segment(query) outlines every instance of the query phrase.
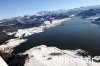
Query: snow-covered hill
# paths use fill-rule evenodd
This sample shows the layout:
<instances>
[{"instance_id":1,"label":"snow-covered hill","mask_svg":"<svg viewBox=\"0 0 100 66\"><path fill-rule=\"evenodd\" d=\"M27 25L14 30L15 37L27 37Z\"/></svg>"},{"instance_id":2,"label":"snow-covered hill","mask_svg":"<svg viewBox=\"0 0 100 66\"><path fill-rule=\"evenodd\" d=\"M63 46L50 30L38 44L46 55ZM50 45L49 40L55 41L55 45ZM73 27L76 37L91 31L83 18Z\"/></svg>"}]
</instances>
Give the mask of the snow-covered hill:
<instances>
[{"instance_id":1,"label":"snow-covered hill","mask_svg":"<svg viewBox=\"0 0 100 66\"><path fill-rule=\"evenodd\" d=\"M100 66L100 63L95 62L93 61L94 59L97 60L94 58L92 58L88 56L86 57L80 56L76 53L80 52L80 53L84 51L80 50L74 50L76 51L72 50L74 51L68 50L61 50L55 47L48 47L44 45L40 45L42 46L38 46L26 51L26 52L22 54L28 54L28 58L27 58L24 66L34 66L32 65L37 66Z\"/></svg>"}]
</instances>

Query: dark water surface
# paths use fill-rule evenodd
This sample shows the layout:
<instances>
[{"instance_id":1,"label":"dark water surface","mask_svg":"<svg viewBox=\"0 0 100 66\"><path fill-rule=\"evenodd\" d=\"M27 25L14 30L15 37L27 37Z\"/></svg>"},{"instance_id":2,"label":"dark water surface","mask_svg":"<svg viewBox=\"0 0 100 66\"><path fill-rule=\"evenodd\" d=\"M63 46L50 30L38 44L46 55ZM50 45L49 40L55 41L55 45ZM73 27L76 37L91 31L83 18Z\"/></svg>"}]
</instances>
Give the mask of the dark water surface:
<instances>
[{"instance_id":1,"label":"dark water surface","mask_svg":"<svg viewBox=\"0 0 100 66\"><path fill-rule=\"evenodd\" d=\"M61 25L57 26L53 28L51 28L44 32L37 34L31 35L33 36L25 37L28 38L28 41L14 48L15 52L14 50L14 53L18 53L23 52L35 46L44 45L51 46L55 46L62 49L83 49L89 51L91 55L100 55L100 25L92 24L91 24L89 20L85 20L77 17L74 17L70 20L65 22Z\"/></svg>"}]
</instances>

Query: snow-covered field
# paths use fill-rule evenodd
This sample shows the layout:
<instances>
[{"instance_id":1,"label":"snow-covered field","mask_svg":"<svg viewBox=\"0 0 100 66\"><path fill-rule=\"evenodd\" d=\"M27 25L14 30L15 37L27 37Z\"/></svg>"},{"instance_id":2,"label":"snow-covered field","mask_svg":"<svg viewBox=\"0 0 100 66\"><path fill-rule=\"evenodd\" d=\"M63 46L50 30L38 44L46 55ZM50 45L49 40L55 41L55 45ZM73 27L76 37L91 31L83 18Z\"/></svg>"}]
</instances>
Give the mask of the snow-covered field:
<instances>
[{"instance_id":1,"label":"snow-covered field","mask_svg":"<svg viewBox=\"0 0 100 66\"><path fill-rule=\"evenodd\" d=\"M48 47L44 45L40 45L42 46L38 46L26 51L24 54L28 54L29 56L26 60L25 65L23 66L34 66L32 65L37 66L100 66L100 63L94 62L91 58L90 56L86 57L80 56L76 53L79 52L81 52L81 49L80 51L78 50L79 51L75 50L76 51L72 50L74 51L68 50L61 50L55 47ZM94 57L93 59L95 59Z\"/></svg>"}]
</instances>

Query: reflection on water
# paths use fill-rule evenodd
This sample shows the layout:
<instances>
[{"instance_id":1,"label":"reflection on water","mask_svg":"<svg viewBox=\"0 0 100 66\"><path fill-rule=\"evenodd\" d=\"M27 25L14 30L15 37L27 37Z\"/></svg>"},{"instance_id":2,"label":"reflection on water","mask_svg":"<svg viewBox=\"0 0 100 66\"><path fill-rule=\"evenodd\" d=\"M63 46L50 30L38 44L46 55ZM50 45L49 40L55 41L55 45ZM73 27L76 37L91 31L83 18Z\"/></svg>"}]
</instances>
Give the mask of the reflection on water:
<instances>
[{"instance_id":1,"label":"reflection on water","mask_svg":"<svg viewBox=\"0 0 100 66\"><path fill-rule=\"evenodd\" d=\"M14 47L15 51L14 52L16 53L23 52L35 46L41 45L54 46L58 47L62 49L83 49L89 51L91 55L100 55L100 51L99 53L100 47L100 27L99 25L91 24L91 22L87 20L83 20L83 19L77 17L73 17L72 19L68 21L63 23L63 24L47 30L48 31L46 31L42 33L33 35L34 36L26 37L26 38L30 39L26 42L22 44L15 48Z\"/></svg>"}]
</instances>

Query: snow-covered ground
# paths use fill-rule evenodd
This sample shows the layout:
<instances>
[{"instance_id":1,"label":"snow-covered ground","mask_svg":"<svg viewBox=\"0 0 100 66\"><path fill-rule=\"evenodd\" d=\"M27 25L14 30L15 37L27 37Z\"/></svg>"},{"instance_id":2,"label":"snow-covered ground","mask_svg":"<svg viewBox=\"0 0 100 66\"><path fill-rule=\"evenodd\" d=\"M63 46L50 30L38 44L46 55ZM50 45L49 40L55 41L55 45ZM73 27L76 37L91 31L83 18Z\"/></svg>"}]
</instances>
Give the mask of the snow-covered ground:
<instances>
[{"instance_id":1,"label":"snow-covered ground","mask_svg":"<svg viewBox=\"0 0 100 66\"><path fill-rule=\"evenodd\" d=\"M28 54L28 58L25 61L25 62L24 66L34 66L32 65L37 66L100 66L100 63L98 62L94 62L96 61L99 61L100 59L100 57L99 56L95 56L95 57L91 59L91 57L89 56L84 57L80 55L76 54L79 52L85 52L81 50L62 50L55 47L48 47L44 45L42 45L40 46L34 47L30 49L23 53L24 54ZM71 18L67 18L65 19L57 20L53 20L52 23L49 21L45 21L41 26L37 27L30 28L26 29L21 29L17 31L19 32L16 32L15 37L19 37L17 38L8 40L6 43L0 46L0 50L2 50L6 52L12 52L14 47L15 47L26 41L27 41L27 39L23 39L23 37L26 37L36 33L39 33L45 31L45 29L47 29L51 27L54 27L60 24L65 21L69 20ZM8 66L4 64L2 65L0 65L0 66ZM14 33L9 33L9 35L12 34ZM2 59L1 61L0 59L0 64L1 64ZM94 61L93 60L94 58L96 60ZM4 63L3 61L2 63Z\"/></svg>"},{"instance_id":2,"label":"snow-covered ground","mask_svg":"<svg viewBox=\"0 0 100 66\"><path fill-rule=\"evenodd\" d=\"M5 61L1 58L1 55L0 57L0 66L8 66Z\"/></svg>"},{"instance_id":3,"label":"snow-covered ground","mask_svg":"<svg viewBox=\"0 0 100 66\"><path fill-rule=\"evenodd\" d=\"M60 24L65 21L69 20L71 18L64 18L66 19L53 20L51 21L53 22L47 21L45 21L41 26L37 27L30 28L26 29L19 29L15 36L21 38L21 37L25 37L33 34L42 32L46 29L45 28L47 29L51 27L54 27Z\"/></svg>"},{"instance_id":4,"label":"snow-covered ground","mask_svg":"<svg viewBox=\"0 0 100 66\"><path fill-rule=\"evenodd\" d=\"M66 18L64 19L52 20L52 22L48 21L45 21L41 26L37 27L30 28L26 29L20 29L16 32L11 33L7 33L10 35L15 34L15 38L16 37L18 38L8 40L5 44L1 45L0 46L0 50L2 50L6 52L12 52L14 47L15 47L26 41L27 41L27 39L23 39L21 38L26 37L36 33L39 33L45 31L45 29L47 29L51 27L54 27L61 24L61 23L70 19L72 18Z\"/></svg>"},{"instance_id":5,"label":"snow-covered ground","mask_svg":"<svg viewBox=\"0 0 100 66\"><path fill-rule=\"evenodd\" d=\"M74 51L68 50L61 50L55 47L48 47L44 45L40 45L42 46L38 46L26 51L26 52L22 54L28 54L29 56L26 60L26 61L24 66L34 66L32 65L37 66L100 66L100 63L94 62L91 58L90 56L86 57L80 56L76 53L79 52L79 50L74 50L76 51L72 50ZM81 49L80 51L81 52Z\"/></svg>"},{"instance_id":6,"label":"snow-covered ground","mask_svg":"<svg viewBox=\"0 0 100 66\"><path fill-rule=\"evenodd\" d=\"M85 19L94 20L100 18L100 14L95 14L97 15L91 16Z\"/></svg>"},{"instance_id":7,"label":"snow-covered ground","mask_svg":"<svg viewBox=\"0 0 100 66\"><path fill-rule=\"evenodd\" d=\"M22 39L16 38L18 39L11 39L6 42L7 43L0 46L0 50L1 50L5 52L11 53L13 50L13 48L26 41L28 40L26 39Z\"/></svg>"}]
</instances>

